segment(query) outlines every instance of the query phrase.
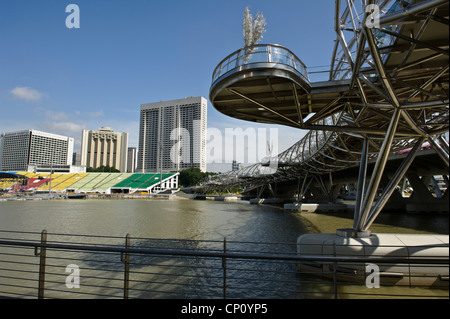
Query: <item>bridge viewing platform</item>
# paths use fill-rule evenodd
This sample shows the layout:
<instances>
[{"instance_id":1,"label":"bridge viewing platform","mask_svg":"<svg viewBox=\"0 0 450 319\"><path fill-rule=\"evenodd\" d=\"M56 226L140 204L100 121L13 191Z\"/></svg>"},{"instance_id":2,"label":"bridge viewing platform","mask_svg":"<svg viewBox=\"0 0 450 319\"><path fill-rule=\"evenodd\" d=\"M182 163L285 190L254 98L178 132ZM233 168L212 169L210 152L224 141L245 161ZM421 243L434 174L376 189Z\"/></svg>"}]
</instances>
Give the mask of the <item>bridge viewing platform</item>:
<instances>
[{"instance_id":1,"label":"bridge viewing platform","mask_svg":"<svg viewBox=\"0 0 450 319\"><path fill-rule=\"evenodd\" d=\"M210 100L216 109L225 114L242 120L278 124L286 124L297 127L300 123L292 116L291 112L301 117L312 111L307 109L301 110L302 101L298 97L308 95L311 89L306 67L300 59L288 49L279 45L269 44L263 44L239 49L225 58L216 68L213 74L213 81L210 91Z\"/></svg>"},{"instance_id":2,"label":"bridge viewing platform","mask_svg":"<svg viewBox=\"0 0 450 319\"><path fill-rule=\"evenodd\" d=\"M345 92L348 92L349 80L341 80L317 82L310 82L306 66L297 56L288 49L280 45L274 44L262 44L242 48L234 52L221 61L213 72L212 83L210 90L210 100L217 110L229 116L248 121L285 125L307 129L314 119L307 121L309 117L321 111L327 104Z\"/></svg>"}]
</instances>

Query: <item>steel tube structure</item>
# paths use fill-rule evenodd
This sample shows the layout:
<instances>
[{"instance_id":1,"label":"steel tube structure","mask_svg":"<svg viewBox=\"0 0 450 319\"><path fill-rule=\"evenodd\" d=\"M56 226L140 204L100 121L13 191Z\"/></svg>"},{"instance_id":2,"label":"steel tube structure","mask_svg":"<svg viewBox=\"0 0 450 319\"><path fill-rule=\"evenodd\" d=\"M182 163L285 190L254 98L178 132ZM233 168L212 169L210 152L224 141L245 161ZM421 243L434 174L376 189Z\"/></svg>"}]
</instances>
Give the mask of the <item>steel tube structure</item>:
<instances>
[{"instance_id":1,"label":"steel tube structure","mask_svg":"<svg viewBox=\"0 0 450 319\"><path fill-rule=\"evenodd\" d=\"M448 0L431 0L427 1L423 1L411 6L407 10L384 15L384 16L380 17L380 25L388 25L396 23L394 22L399 22L406 18L410 16L419 14L426 11L440 6L446 4L448 4Z\"/></svg>"},{"instance_id":2,"label":"steel tube structure","mask_svg":"<svg viewBox=\"0 0 450 319\"><path fill-rule=\"evenodd\" d=\"M402 110L396 109L393 116L385 139L380 150L369 185L366 192L362 206L359 211L360 216L359 218L359 222L356 226L357 231L363 230L363 223L369 214L370 210L375 198L388 157L390 152L391 146L399 120L401 111Z\"/></svg>"},{"instance_id":3,"label":"steel tube structure","mask_svg":"<svg viewBox=\"0 0 450 319\"><path fill-rule=\"evenodd\" d=\"M387 186L383 192L382 200L376 203L376 210L372 210L388 158L392 154L406 149L419 148L418 144L427 140L449 167L448 143L440 136L449 131L449 63L448 0L411 0L405 1L387 0L358 2L345 0L335 0L335 26L336 38L332 51L328 82L310 82L306 67L290 50L276 45L259 45L254 48L243 48L230 55L219 64L214 72L210 95L213 106L222 113L245 120L279 124L310 130L304 137L287 150L270 159L271 164L276 164L276 170L268 170L268 165L260 163L253 164L238 171L217 175L204 182L202 187L221 188L238 186L253 187L291 180L298 181L299 177L321 180L319 176L360 165L358 198L353 227L358 231L367 229L382 209L394 188L392 184ZM367 174L362 167L369 161L377 161L368 186L361 186ZM414 152L395 176L396 181L404 175L404 171L414 159ZM377 5L380 16L372 17L370 9ZM368 23L368 18L374 18L376 23ZM249 51L251 56L243 58Z\"/></svg>"},{"instance_id":4,"label":"steel tube structure","mask_svg":"<svg viewBox=\"0 0 450 319\"><path fill-rule=\"evenodd\" d=\"M449 167L449 156L448 151L447 151L438 143L432 137L428 137L428 140L430 143L431 144L448 167Z\"/></svg>"},{"instance_id":5,"label":"steel tube structure","mask_svg":"<svg viewBox=\"0 0 450 319\"><path fill-rule=\"evenodd\" d=\"M357 188L357 193L355 205L354 218L354 224L353 228L356 229L358 224L360 223L360 209L364 200L366 181L368 153L368 142L367 137L364 141L363 148L361 155L361 162L360 166L359 173Z\"/></svg>"},{"instance_id":6,"label":"steel tube structure","mask_svg":"<svg viewBox=\"0 0 450 319\"><path fill-rule=\"evenodd\" d=\"M405 159L400 167L399 167L382 194L374 206L371 210L369 215L362 225L361 230L365 231L370 227L383 208L389 198L392 194L396 187L404 176L407 170L413 161L424 141L424 138L420 138L416 143L416 144Z\"/></svg>"}]
</instances>

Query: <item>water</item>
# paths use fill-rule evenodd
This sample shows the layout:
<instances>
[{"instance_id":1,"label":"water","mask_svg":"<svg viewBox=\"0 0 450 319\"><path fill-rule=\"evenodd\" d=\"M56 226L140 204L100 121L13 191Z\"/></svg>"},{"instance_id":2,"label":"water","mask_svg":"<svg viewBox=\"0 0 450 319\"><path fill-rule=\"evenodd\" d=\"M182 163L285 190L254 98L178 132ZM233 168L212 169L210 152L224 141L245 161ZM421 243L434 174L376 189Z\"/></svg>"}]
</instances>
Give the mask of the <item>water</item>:
<instances>
[{"instance_id":1,"label":"water","mask_svg":"<svg viewBox=\"0 0 450 319\"><path fill-rule=\"evenodd\" d=\"M42 201L0 202L0 229L27 231L40 231L45 229L49 232L79 234L122 236L128 233L135 237L145 237L167 239L224 240L224 238L237 241L262 241L277 242L284 241L295 242L299 234L308 232L300 217L289 213L285 213L282 209L270 207L254 206L244 202L237 203L187 200L65 200L61 201Z\"/></svg>"},{"instance_id":2,"label":"water","mask_svg":"<svg viewBox=\"0 0 450 319\"><path fill-rule=\"evenodd\" d=\"M223 249L223 241L226 237L228 251L254 250L275 253L295 253L295 242L300 234L319 232L334 232L338 228L352 227L352 214L302 214L287 212L278 207L251 205L247 202L225 202L181 200L76 200L0 202L0 230L38 232L44 229L53 234L73 234L103 236L107 237L82 238L82 241L123 246L125 234L132 236L131 246L142 248L165 248L169 246L179 249ZM199 258L179 258L132 256L133 297L144 298L162 298L171 297L182 298L222 296L222 286L223 270L220 259L210 260ZM306 278L298 275L295 265L284 263L268 263L250 264L246 262L229 260L227 266L229 291L227 295L239 298L321 298L332 289L328 286L319 294L305 296L300 290L310 289L301 282ZM92 292L104 298L111 294L119 298L122 292L123 266L117 256L105 253L93 255L83 252L69 252L65 255L60 251L49 251L47 255L54 267L64 267L72 261L79 263L84 275L82 297L91 297ZM409 233L433 233L448 234L448 215L381 214L370 230L376 232ZM47 277L46 297L64 298L72 296L60 287L67 274L52 270ZM435 295L437 290L400 288L400 294ZM52 241L81 241L77 237L53 235ZM26 295L30 290L15 282L17 293ZM30 256L21 261L35 263L37 259L30 248ZM86 277L96 279L107 276L105 280L88 285ZM0 277L0 285L9 282L7 271ZM387 288L376 293L391 293L399 288ZM254 270L259 270L270 280L264 281ZM340 291L349 291L349 287L342 285ZM28 271L37 271L36 266L29 266ZM14 263L20 257L8 256ZM92 269L88 276L85 269ZM280 243L271 246L265 243ZM178 277L175 285L172 279Z\"/></svg>"},{"instance_id":3,"label":"water","mask_svg":"<svg viewBox=\"0 0 450 319\"><path fill-rule=\"evenodd\" d=\"M280 207L251 205L246 202L226 202L183 200L74 200L46 201L38 201L0 202L0 229L24 231L40 231L45 229L49 232L80 234L123 236L128 233L136 237L208 240L221 240L225 237L230 240L240 241L295 242L300 234L316 232L334 232L338 228L350 228L353 222L351 213L309 214L302 214L286 212ZM382 213L371 228L372 232L403 233L428 233L449 234L449 215L386 213Z\"/></svg>"}]
</instances>

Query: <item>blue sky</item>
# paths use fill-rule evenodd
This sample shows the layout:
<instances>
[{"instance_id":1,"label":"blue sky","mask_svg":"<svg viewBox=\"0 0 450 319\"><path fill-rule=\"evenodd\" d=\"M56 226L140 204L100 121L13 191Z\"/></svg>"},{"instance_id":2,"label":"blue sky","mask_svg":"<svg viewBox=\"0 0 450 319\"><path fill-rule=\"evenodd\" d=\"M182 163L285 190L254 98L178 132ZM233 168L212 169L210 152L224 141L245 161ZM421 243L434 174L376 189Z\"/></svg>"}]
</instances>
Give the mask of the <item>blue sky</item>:
<instances>
[{"instance_id":1,"label":"blue sky","mask_svg":"<svg viewBox=\"0 0 450 319\"><path fill-rule=\"evenodd\" d=\"M75 137L77 152L82 129L97 129L102 126L111 126L114 130L130 132L129 146L138 146L139 104L196 96L208 97L213 69L224 57L243 46L242 20L245 7L249 5L251 14L262 12L267 21L266 32L260 43L278 43L292 50L308 67L329 65L335 36L333 29L334 0L305 1L293 0L268 1L264 0L189 0L184 1L126 0L41 0L1 0L0 8L0 132L34 129ZM227 127L249 127L255 124L230 118L218 112L208 103L208 126L223 129ZM279 152L301 139L305 132L290 128L279 127ZM65 7L72 2L80 7L80 29L68 29L65 24L67 15Z\"/></svg>"}]
</instances>

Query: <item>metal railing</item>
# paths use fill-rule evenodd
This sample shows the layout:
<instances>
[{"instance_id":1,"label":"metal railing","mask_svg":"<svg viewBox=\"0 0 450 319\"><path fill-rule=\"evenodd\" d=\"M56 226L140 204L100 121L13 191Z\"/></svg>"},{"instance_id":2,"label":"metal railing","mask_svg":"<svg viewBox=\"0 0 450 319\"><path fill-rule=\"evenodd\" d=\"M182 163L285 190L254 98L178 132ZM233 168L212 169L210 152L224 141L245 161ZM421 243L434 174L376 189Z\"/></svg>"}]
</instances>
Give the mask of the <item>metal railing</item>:
<instances>
[{"instance_id":1,"label":"metal railing","mask_svg":"<svg viewBox=\"0 0 450 319\"><path fill-rule=\"evenodd\" d=\"M280 64L291 67L294 70L301 76L306 83L309 83L309 79L306 67L302 61L293 53L288 49L282 46L274 44L261 44L242 48L229 55L218 64L213 73L212 80L213 83L221 76L230 71L242 66L257 63L271 63Z\"/></svg>"},{"instance_id":2,"label":"metal railing","mask_svg":"<svg viewBox=\"0 0 450 319\"><path fill-rule=\"evenodd\" d=\"M338 298L448 298L448 277L435 279L445 283L439 290L426 287L412 287L408 285L383 285L378 289L367 287L368 273L350 275L357 281L343 281L340 275L349 275L349 266L356 263L371 264L401 263L407 265L421 265L427 267L443 267L448 269L448 256L435 259L426 258L408 259L404 257L378 257L367 258L344 256L297 256L295 243L263 243L245 242L184 240L123 237L74 235L43 232L30 232L0 231L0 297L11 298L180 298L269 298L273 299ZM311 266L309 270L300 269L301 264ZM327 265L319 271L313 269L319 265Z\"/></svg>"}]
</instances>

